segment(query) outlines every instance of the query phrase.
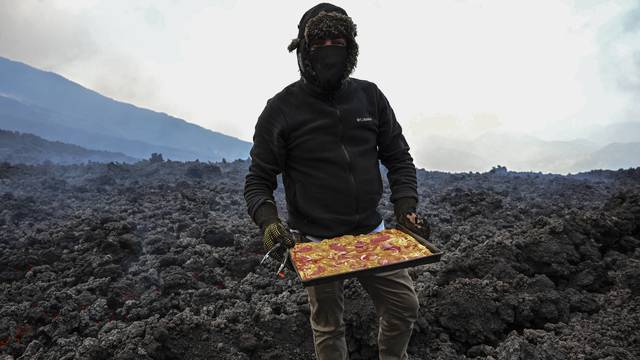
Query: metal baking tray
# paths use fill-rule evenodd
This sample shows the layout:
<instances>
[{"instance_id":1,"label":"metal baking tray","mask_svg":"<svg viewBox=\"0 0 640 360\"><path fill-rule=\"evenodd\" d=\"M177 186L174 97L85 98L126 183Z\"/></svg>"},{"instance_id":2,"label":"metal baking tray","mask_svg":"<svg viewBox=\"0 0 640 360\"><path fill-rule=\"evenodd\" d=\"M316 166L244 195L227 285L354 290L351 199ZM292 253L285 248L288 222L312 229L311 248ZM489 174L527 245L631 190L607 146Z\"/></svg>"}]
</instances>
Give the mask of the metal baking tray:
<instances>
[{"instance_id":1,"label":"metal baking tray","mask_svg":"<svg viewBox=\"0 0 640 360\"><path fill-rule=\"evenodd\" d=\"M433 255L420 257L408 260L405 260L391 264L378 266L364 269L360 269L349 272L324 276L306 280L302 280L296 266L295 262L291 261L297 275L304 287L317 285L338 280L394 270L399 269L413 267L425 264L437 262L439 261L443 253L442 251L422 237L412 232L402 225L398 224L395 228L411 236L428 249Z\"/></svg>"}]
</instances>

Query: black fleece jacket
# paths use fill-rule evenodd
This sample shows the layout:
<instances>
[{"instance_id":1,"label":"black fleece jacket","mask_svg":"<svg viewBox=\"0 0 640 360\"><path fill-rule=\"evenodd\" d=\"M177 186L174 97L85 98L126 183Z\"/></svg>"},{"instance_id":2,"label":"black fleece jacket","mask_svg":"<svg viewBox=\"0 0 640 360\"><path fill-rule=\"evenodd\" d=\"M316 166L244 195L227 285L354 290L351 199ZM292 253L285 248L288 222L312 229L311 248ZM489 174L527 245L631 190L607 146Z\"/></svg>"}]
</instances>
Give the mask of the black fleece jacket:
<instances>
[{"instance_id":1,"label":"black fleece jacket","mask_svg":"<svg viewBox=\"0 0 640 360\"><path fill-rule=\"evenodd\" d=\"M383 220L377 209L383 188L378 159L388 170L387 175L392 193L390 199L393 203L402 198L411 198L417 202L416 170L401 128L387 99L373 82L348 77L337 92L327 93L302 78L286 87L268 101L255 126L250 168L245 180L244 194L249 215L260 225L255 213L267 203L275 204L273 194L277 185L276 176L282 172L288 213L288 226L306 234L326 238L349 234L368 233Z\"/></svg>"}]
</instances>

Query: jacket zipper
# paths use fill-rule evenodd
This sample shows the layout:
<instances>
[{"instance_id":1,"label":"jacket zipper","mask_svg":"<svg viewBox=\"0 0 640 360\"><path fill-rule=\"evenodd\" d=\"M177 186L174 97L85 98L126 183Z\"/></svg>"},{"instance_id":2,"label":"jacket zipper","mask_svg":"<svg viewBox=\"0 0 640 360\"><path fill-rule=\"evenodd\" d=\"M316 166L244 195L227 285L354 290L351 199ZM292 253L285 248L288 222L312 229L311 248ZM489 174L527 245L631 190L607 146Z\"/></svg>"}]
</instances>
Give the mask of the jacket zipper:
<instances>
[{"instance_id":1,"label":"jacket zipper","mask_svg":"<svg viewBox=\"0 0 640 360\"><path fill-rule=\"evenodd\" d=\"M357 196L357 192L355 179L353 175L353 172L351 168L351 160L343 141L343 125L342 121L340 117L340 112L339 108L333 99L332 101L337 113L340 129L340 144L348 164L348 170L351 182L353 186L354 192L356 199L356 224L358 224L360 216L359 215L359 205Z\"/></svg>"}]
</instances>

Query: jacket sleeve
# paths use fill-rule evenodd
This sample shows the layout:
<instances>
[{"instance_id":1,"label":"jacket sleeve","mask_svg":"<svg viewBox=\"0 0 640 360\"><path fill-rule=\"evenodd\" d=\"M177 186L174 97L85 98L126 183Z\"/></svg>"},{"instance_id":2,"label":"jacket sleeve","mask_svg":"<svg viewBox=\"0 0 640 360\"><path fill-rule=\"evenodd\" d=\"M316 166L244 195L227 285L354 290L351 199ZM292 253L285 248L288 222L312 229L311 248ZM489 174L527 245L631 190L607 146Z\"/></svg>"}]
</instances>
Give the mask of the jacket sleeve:
<instances>
[{"instance_id":1,"label":"jacket sleeve","mask_svg":"<svg viewBox=\"0 0 640 360\"><path fill-rule=\"evenodd\" d=\"M395 204L397 199L404 198L412 198L418 201L416 171L412 158L409 152L410 148L402 133L402 129L400 125L397 121L393 110L384 94L376 86L378 119L379 124L378 137L377 141L378 145L378 157L384 166L388 169L387 176L390 185L391 193L390 201Z\"/></svg>"},{"instance_id":2,"label":"jacket sleeve","mask_svg":"<svg viewBox=\"0 0 640 360\"><path fill-rule=\"evenodd\" d=\"M244 193L248 213L254 222L259 225L256 219L256 210L265 203L271 203L275 209L276 204L272 193L277 188L277 175L281 173L284 167L286 150L284 137L285 119L279 109L269 100L259 117L255 127L253 139L253 145L250 151L251 162L248 173L245 178Z\"/></svg>"}]
</instances>

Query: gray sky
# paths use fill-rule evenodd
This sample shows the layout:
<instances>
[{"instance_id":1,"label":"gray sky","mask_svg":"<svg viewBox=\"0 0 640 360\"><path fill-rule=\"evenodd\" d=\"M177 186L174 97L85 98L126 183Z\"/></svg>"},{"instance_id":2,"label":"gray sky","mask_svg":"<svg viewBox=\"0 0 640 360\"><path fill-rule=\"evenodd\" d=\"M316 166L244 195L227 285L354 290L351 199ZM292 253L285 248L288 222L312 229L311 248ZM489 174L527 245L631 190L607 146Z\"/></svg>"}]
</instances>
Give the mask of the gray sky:
<instances>
[{"instance_id":1,"label":"gray sky","mask_svg":"<svg viewBox=\"0 0 640 360\"><path fill-rule=\"evenodd\" d=\"M465 139L488 131L516 131L549 139L569 139L581 136L590 125L640 119L640 68L640 6L637 0L601 1L520 1L508 0L466 1L334 1L348 12L358 26L359 64L352 76L376 82L390 101L412 147L419 148L421 140L432 134ZM0 55L55 72L110 97L180 117L199 125L250 141L255 123L268 98L299 77L295 57L285 50L290 40L295 37L300 16L318 1L139 0L0 0Z\"/></svg>"}]
</instances>

